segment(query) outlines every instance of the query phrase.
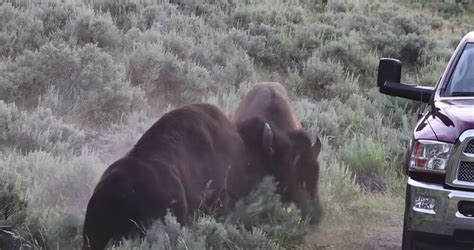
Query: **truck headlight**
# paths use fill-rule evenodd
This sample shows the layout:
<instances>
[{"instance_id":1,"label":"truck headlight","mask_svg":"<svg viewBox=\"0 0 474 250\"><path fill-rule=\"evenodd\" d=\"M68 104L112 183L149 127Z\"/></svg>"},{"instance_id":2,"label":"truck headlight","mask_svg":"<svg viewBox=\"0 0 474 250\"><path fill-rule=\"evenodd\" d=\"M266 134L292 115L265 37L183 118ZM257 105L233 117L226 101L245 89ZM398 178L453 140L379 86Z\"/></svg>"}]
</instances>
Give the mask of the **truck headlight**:
<instances>
[{"instance_id":1,"label":"truck headlight","mask_svg":"<svg viewBox=\"0 0 474 250\"><path fill-rule=\"evenodd\" d=\"M439 172L444 173L447 167L448 160L452 149L453 148L453 144L446 143L442 142L425 140L418 140L414 142L412 150L410 161L410 170L421 171L426 171Z\"/></svg>"}]
</instances>

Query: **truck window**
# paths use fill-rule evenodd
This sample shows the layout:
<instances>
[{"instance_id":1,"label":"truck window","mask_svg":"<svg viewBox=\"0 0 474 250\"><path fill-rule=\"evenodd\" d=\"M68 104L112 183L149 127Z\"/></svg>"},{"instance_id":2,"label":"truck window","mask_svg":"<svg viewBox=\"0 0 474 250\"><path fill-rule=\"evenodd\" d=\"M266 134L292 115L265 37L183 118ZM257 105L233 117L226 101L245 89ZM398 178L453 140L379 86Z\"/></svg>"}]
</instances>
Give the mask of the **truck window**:
<instances>
[{"instance_id":1,"label":"truck window","mask_svg":"<svg viewBox=\"0 0 474 250\"><path fill-rule=\"evenodd\" d=\"M474 44L470 43L466 45L466 46L454 70L449 83L448 88L448 96L465 95L472 93L474 96Z\"/></svg>"}]
</instances>

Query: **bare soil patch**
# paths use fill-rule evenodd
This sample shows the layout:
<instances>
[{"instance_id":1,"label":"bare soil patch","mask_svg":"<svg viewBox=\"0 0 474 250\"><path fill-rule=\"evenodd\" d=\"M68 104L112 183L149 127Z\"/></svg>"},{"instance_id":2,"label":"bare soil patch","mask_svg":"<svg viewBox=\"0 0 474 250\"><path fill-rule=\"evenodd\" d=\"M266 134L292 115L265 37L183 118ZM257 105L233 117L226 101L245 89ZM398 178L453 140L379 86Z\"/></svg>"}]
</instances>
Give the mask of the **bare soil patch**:
<instances>
[{"instance_id":1,"label":"bare soil patch","mask_svg":"<svg viewBox=\"0 0 474 250\"><path fill-rule=\"evenodd\" d=\"M369 214L361 216L347 216L341 215L340 217L330 216L326 217L316 229L307 236L305 248L308 249L388 249L401 249L403 221L403 210L398 208L393 210L378 211L373 217Z\"/></svg>"}]
</instances>

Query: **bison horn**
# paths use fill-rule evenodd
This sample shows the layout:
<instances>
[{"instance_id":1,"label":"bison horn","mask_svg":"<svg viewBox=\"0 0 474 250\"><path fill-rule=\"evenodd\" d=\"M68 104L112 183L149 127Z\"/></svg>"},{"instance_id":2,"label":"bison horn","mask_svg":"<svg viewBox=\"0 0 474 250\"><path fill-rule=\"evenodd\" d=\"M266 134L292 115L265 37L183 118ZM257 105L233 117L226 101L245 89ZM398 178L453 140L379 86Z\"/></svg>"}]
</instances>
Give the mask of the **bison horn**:
<instances>
[{"instance_id":1,"label":"bison horn","mask_svg":"<svg viewBox=\"0 0 474 250\"><path fill-rule=\"evenodd\" d=\"M319 154L321 150L322 146L322 144L320 138L317 136L316 136L314 144L312 145L312 149L314 153L316 156L316 158Z\"/></svg>"},{"instance_id":2,"label":"bison horn","mask_svg":"<svg viewBox=\"0 0 474 250\"><path fill-rule=\"evenodd\" d=\"M273 144L273 133L271 128L269 124L267 123L265 123L263 134L263 145L264 149L269 155L273 155L274 152L272 142Z\"/></svg>"}]
</instances>

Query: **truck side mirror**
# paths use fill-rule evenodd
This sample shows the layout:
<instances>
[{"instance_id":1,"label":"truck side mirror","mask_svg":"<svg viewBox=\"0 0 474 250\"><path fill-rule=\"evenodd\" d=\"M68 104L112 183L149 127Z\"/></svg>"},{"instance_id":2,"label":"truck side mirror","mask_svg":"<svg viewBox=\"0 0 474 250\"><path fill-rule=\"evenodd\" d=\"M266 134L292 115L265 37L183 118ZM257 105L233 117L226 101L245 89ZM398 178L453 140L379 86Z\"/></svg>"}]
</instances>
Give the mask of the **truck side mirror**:
<instances>
[{"instance_id":1,"label":"truck side mirror","mask_svg":"<svg viewBox=\"0 0 474 250\"><path fill-rule=\"evenodd\" d=\"M377 85L381 93L386 94L392 96L396 96L412 100L428 103L434 93L434 87L430 87L420 86L412 84L401 83L401 75L402 63L398 59L386 58L381 58L379 62L378 74L377 81Z\"/></svg>"},{"instance_id":2,"label":"truck side mirror","mask_svg":"<svg viewBox=\"0 0 474 250\"><path fill-rule=\"evenodd\" d=\"M384 86L385 82L401 83L401 76L402 64L400 60L391 58L381 58L379 62L378 74L377 81L377 85L380 89L380 92L386 94L390 94L384 92Z\"/></svg>"}]
</instances>

